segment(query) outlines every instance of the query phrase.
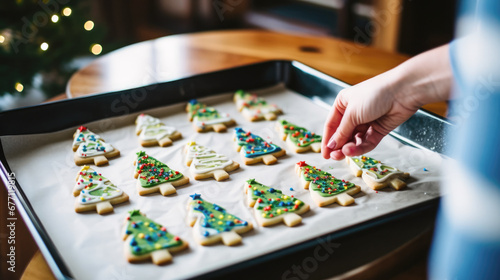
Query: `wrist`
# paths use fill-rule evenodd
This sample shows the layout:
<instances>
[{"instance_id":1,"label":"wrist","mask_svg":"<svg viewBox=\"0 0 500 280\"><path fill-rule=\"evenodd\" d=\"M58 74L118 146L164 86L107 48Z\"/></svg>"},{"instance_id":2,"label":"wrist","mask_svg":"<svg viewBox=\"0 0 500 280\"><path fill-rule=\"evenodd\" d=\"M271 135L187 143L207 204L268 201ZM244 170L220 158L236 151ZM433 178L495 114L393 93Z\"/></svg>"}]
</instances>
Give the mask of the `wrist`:
<instances>
[{"instance_id":1,"label":"wrist","mask_svg":"<svg viewBox=\"0 0 500 280\"><path fill-rule=\"evenodd\" d=\"M392 88L395 97L400 103L413 110L416 110L426 104L443 101L449 99L452 82L452 71L448 53L449 51L448 45L446 45L419 55L408 60L390 71Z\"/></svg>"}]
</instances>

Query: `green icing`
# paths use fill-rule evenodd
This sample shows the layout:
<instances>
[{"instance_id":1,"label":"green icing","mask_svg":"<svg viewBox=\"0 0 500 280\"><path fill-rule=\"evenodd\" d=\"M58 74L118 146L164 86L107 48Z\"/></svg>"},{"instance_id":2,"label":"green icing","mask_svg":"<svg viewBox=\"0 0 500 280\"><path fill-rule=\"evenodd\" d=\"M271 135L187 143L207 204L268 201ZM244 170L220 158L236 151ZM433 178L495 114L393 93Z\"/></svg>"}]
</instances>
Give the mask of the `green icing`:
<instances>
[{"instance_id":1,"label":"green icing","mask_svg":"<svg viewBox=\"0 0 500 280\"><path fill-rule=\"evenodd\" d=\"M197 101L198 100L192 99L194 100L190 100L187 107L188 112L192 118L195 114L196 116L196 112L200 109L206 108L206 105Z\"/></svg>"},{"instance_id":2,"label":"green icing","mask_svg":"<svg viewBox=\"0 0 500 280\"><path fill-rule=\"evenodd\" d=\"M217 119L221 117L217 110L213 108L209 107L205 107L196 111L193 115L193 117L197 117L197 120L203 122L203 121L207 121Z\"/></svg>"},{"instance_id":3,"label":"green icing","mask_svg":"<svg viewBox=\"0 0 500 280\"><path fill-rule=\"evenodd\" d=\"M334 177L329 173L321 170L309 165L305 164L305 162L300 162L298 163L302 170L301 175L303 179L312 183L309 187L320 195L324 197L328 197L336 195L346 191L351 188L355 187L355 184L344 180L338 179Z\"/></svg>"},{"instance_id":4,"label":"green icing","mask_svg":"<svg viewBox=\"0 0 500 280\"><path fill-rule=\"evenodd\" d=\"M204 104L199 102L196 100L191 100L188 104L188 111L191 117L192 118L197 117L197 121L202 122L210 121L212 120L221 118L221 116L218 111L214 108L210 107L208 107Z\"/></svg>"},{"instance_id":5,"label":"green icing","mask_svg":"<svg viewBox=\"0 0 500 280\"><path fill-rule=\"evenodd\" d=\"M131 210L127 219L126 234L133 236L129 243L129 247L132 254L137 255L143 255L154 251L178 246L182 245L182 241L177 237L166 231L165 228L151 220L141 214L139 210Z\"/></svg>"},{"instance_id":6,"label":"green icing","mask_svg":"<svg viewBox=\"0 0 500 280\"><path fill-rule=\"evenodd\" d=\"M218 234L226 231L230 231L237 227L247 226L248 222L244 221L233 215L228 213L225 209L215 204L203 200L199 194L195 194L191 195L192 201L190 204L191 209L196 213L200 213L203 215L199 224L202 228L202 235L206 237L213 235L213 230L215 230Z\"/></svg>"},{"instance_id":7,"label":"green icing","mask_svg":"<svg viewBox=\"0 0 500 280\"><path fill-rule=\"evenodd\" d=\"M371 173L372 175L376 176L377 179L381 179L399 171L397 169L389 166L384 165L379 161L373 158L364 156L359 156L355 157L350 157L359 168Z\"/></svg>"},{"instance_id":8,"label":"green icing","mask_svg":"<svg viewBox=\"0 0 500 280\"><path fill-rule=\"evenodd\" d=\"M123 192L114 185L105 177L90 168L86 170L82 170L79 174L80 178L78 184L82 187L81 194L81 203L91 203L98 202L104 200L108 200L121 194Z\"/></svg>"},{"instance_id":9,"label":"green icing","mask_svg":"<svg viewBox=\"0 0 500 280\"><path fill-rule=\"evenodd\" d=\"M246 182L249 184L249 188L248 192L250 192L252 196L252 199L256 201L255 208L261 212L263 218L270 218L285 214L290 212L294 212L299 210L305 205L302 201L292 197L283 194L282 191L266 186L260 183L255 181L254 179L251 179Z\"/></svg>"},{"instance_id":10,"label":"green icing","mask_svg":"<svg viewBox=\"0 0 500 280\"><path fill-rule=\"evenodd\" d=\"M140 151L142 152L137 153L138 157L136 164L136 170L139 175L138 179L142 187L146 188L158 185L166 182L170 182L175 181L183 177L183 174L179 172L169 168L167 165L148 155L144 151Z\"/></svg>"},{"instance_id":11,"label":"green icing","mask_svg":"<svg viewBox=\"0 0 500 280\"><path fill-rule=\"evenodd\" d=\"M284 130L284 132L297 147L305 147L309 146L313 143L320 142L322 141L322 137L320 135L316 135L312 132L302 127L297 126L284 120L278 121Z\"/></svg>"}]
</instances>

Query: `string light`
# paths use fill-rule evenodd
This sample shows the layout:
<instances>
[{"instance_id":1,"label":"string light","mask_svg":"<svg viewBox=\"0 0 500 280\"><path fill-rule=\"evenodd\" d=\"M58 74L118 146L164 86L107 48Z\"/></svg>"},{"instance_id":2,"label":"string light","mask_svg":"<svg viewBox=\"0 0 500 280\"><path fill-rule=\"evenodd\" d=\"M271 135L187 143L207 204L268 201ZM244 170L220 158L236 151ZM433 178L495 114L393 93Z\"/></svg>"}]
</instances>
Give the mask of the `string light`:
<instances>
[{"instance_id":1,"label":"string light","mask_svg":"<svg viewBox=\"0 0 500 280\"><path fill-rule=\"evenodd\" d=\"M85 30L90 31L94 28L94 22L90 20L86 22L85 21L84 28Z\"/></svg>"},{"instance_id":2,"label":"string light","mask_svg":"<svg viewBox=\"0 0 500 280\"><path fill-rule=\"evenodd\" d=\"M17 82L15 85L15 87L16 91L21 92L23 91L24 87L21 83Z\"/></svg>"},{"instance_id":3,"label":"string light","mask_svg":"<svg viewBox=\"0 0 500 280\"><path fill-rule=\"evenodd\" d=\"M47 50L49 46L48 43L44 42L40 45L40 47L42 51L46 51Z\"/></svg>"},{"instance_id":4,"label":"string light","mask_svg":"<svg viewBox=\"0 0 500 280\"><path fill-rule=\"evenodd\" d=\"M102 46L99 44L93 44L91 47L90 51L95 55L99 55L102 51Z\"/></svg>"},{"instance_id":5,"label":"string light","mask_svg":"<svg viewBox=\"0 0 500 280\"><path fill-rule=\"evenodd\" d=\"M53 16L52 14L51 21L54 23L58 22L59 18L59 16L54 14Z\"/></svg>"},{"instance_id":6,"label":"string light","mask_svg":"<svg viewBox=\"0 0 500 280\"><path fill-rule=\"evenodd\" d=\"M63 15L68 17L69 16L70 16L72 12L71 8L67 7L63 9L62 12Z\"/></svg>"},{"instance_id":7,"label":"string light","mask_svg":"<svg viewBox=\"0 0 500 280\"><path fill-rule=\"evenodd\" d=\"M0 44L5 42L5 37L2 35L0 35Z\"/></svg>"}]
</instances>

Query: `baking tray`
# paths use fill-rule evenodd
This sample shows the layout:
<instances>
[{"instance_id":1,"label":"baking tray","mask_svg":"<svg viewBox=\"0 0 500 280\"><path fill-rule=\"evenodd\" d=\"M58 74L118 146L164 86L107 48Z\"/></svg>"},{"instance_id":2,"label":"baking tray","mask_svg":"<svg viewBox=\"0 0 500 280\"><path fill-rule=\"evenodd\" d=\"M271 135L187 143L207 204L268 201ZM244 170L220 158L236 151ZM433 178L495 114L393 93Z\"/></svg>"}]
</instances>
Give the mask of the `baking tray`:
<instances>
[{"instance_id":1,"label":"baking tray","mask_svg":"<svg viewBox=\"0 0 500 280\"><path fill-rule=\"evenodd\" d=\"M296 61L269 61L157 84L116 92L101 94L61 101L8 111L0 113L0 136L44 133L53 132L93 121L140 112L145 110L177 103L183 103L191 99L209 96L222 92L228 92L243 88L249 90L274 86L280 84L311 99L321 105L330 106L338 92L349 85ZM370 231L382 232L393 227L408 234L400 234L400 240L381 240L384 245L379 250L363 251L363 256L348 258L346 253L334 254L320 264L309 274L312 278L325 277L345 272L397 247L412 237L413 233L432 224L435 211L439 199L434 199L371 220L303 243L299 246L295 246L274 252L248 261L211 272L202 276L204 278L254 278L262 275L262 269L267 267L265 276L271 278L283 276L291 264L305 260L303 256L314 256L314 248L321 245L321 240L344 240L342 249L351 252L348 239L356 240L359 246L366 242L366 234ZM391 133L391 136L408 145L441 153L446 152L445 134L449 123L442 118L424 110L419 110L414 116ZM71 278L71 275L29 202L20 185L16 182L16 193L18 204L18 209L50 267L57 278ZM110 110L116 100L141 96L141 101L119 110ZM0 141L1 178L7 184L10 169ZM413 224L412 228L403 222L411 217L422 220ZM284 265L285 270L275 269ZM87 108L94 108L91 112ZM358 255L362 252L353 252Z\"/></svg>"}]
</instances>

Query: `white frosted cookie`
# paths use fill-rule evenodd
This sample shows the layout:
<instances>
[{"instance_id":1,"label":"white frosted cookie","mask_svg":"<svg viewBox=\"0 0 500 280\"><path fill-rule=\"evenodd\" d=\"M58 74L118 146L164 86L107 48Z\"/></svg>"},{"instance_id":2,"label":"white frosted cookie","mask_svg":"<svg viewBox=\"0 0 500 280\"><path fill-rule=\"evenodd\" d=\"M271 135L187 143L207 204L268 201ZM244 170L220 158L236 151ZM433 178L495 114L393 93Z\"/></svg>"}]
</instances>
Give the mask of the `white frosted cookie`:
<instances>
[{"instance_id":1,"label":"white frosted cookie","mask_svg":"<svg viewBox=\"0 0 500 280\"><path fill-rule=\"evenodd\" d=\"M146 217L138 210L131 210L126 219L126 224L124 230L123 239L126 241L124 245L124 253L127 261L131 263L142 262L151 260L154 264L159 265L171 262L172 258L171 254L188 248L188 243L177 236L171 233L163 226Z\"/></svg>"},{"instance_id":2,"label":"white frosted cookie","mask_svg":"<svg viewBox=\"0 0 500 280\"><path fill-rule=\"evenodd\" d=\"M360 192L361 188L353 183L341 179L337 179L329 173L315 167L309 165L303 161L301 161L296 164L296 171L304 188L309 189L312 198L318 206L322 207L334 203L338 203L339 205L346 206L354 203L354 198L351 196Z\"/></svg>"},{"instance_id":3,"label":"white frosted cookie","mask_svg":"<svg viewBox=\"0 0 500 280\"><path fill-rule=\"evenodd\" d=\"M309 205L298 199L291 196L285 195L279 190L264 185L252 179L246 181L244 188L247 195L247 202L250 207L253 207L255 213L256 219L261 226L270 226L279 223L284 222L287 226L291 227L301 223L302 219L301 215L309 210Z\"/></svg>"},{"instance_id":4,"label":"white frosted cookie","mask_svg":"<svg viewBox=\"0 0 500 280\"><path fill-rule=\"evenodd\" d=\"M387 187L389 185L393 187L394 189L399 190L407 186L404 181L410 176L410 174L389 166L385 165L379 161L372 158L364 156L359 156L355 157L345 157L354 175L358 177L362 177L365 183L372 189L377 190Z\"/></svg>"},{"instance_id":5,"label":"white frosted cookie","mask_svg":"<svg viewBox=\"0 0 500 280\"><path fill-rule=\"evenodd\" d=\"M239 168L239 164L226 157L225 155L217 153L209 148L196 144L196 142L190 142L185 146L186 160L187 166L190 166L190 172L196 180L204 179L212 177L218 181L221 181L229 178L228 172L235 170Z\"/></svg>"},{"instance_id":6,"label":"white frosted cookie","mask_svg":"<svg viewBox=\"0 0 500 280\"><path fill-rule=\"evenodd\" d=\"M278 115L282 114L281 109L274 104L268 104L264 99L257 96L249 93L242 90L238 90L234 95L234 101L236 104L238 110L242 113L244 117L250 121L269 120L275 120Z\"/></svg>"},{"instance_id":7,"label":"white frosted cookie","mask_svg":"<svg viewBox=\"0 0 500 280\"><path fill-rule=\"evenodd\" d=\"M206 201L202 199L200 194L196 194L191 195L188 204L187 224L193 227L194 237L197 242L202 245L208 245L220 242L221 241L228 246L236 245L241 243L242 238L239 234L245 233L253 228L252 224L239 218L232 214L228 213L225 209L218 205Z\"/></svg>"},{"instance_id":8,"label":"white frosted cookie","mask_svg":"<svg viewBox=\"0 0 500 280\"><path fill-rule=\"evenodd\" d=\"M215 108L209 107L204 104L194 99L190 100L186 107L186 110L188 113L189 120L192 122L194 127L197 132L204 132L213 130L216 132L225 132L228 126L232 126L236 124L236 123L228 114L224 113L219 113Z\"/></svg>"},{"instance_id":9,"label":"white frosted cookie","mask_svg":"<svg viewBox=\"0 0 500 280\"><path fill-rule=\"evenodd\" d=\"M73 136L74 139L72 147L74 152L74 160L76 165L81 165L93 163L98 166L104 165L108 163L108 158L116 157L120 155L120 151L104 141L99 135L95 134L82 125L76 131Z\"/></svg>"},{"instance_id":10,"label":"white frosted cookie","mask_svg":"<svg viewBox=\"0 0 500 280\"><path fill-rule=\"evenodd\" d=\"M122 190L117 187L108 179L88 166L83 166L76 179L76 183L73 190L73 194L76 198L75 205L75 211L79 213L82 212L96 210L98 214L105 214L113 211L113 205L125 202L129 200L129 196Z\"/></svg>"},{"instance_id":11,"label":"white frosted cookie","mask_svg":"<svg viewBox=\"0 0 500 280\"><path fill-rule=\"evenodd\" d=\"M139 195L145 195L157 192L159 192L164 196L176 193L175 187L187 184L189 182L189 178L185 176L181 173L168 167L166 164L148 155L143 150L137 153L137 159L134 163L136 166L136 171L134 176L137 180L137 188Z\"/></svg>"},{"instance_id":12,"label":"white frosted cookie","mask_svg":"<svg viewBox=\"0 0 500 280\"><path fill-rule=\"evenodd\" d=\"M236 150L240 152L242 159L246 165L249 165L257 163L262 162L267 165L273 164L277 162L277 158L286 155L286 151L280 147L272 143L267 142L259 136L251 133L252 132L247 132L240 128L235 128L234 133L233 139L235 143Z\"/></svg>"},{"instance_id":13,"label":"white frosted cookie","mask_svg":"<svg viewBox=\"0 0 500 280\"><path fill-rule=\"evenodd\" d=\"M140 144L144 147L159 145L159 146L164 147L172 145L172 141L182 138L182 134L173 127L164 125L160 120L149 115L144 114L140 114L136 120L136 134L138 135Z\"/></svg>"},{"instance_id":14,"label":"white frosted cookie","mask_svg":"<svg viewBox=\"0 0 500 280\"><path fill-rule=\"evenodd\" d=\"M285 120L278 120L276 127L282 138L287 144L291 149L297 153L302 153L311 150L318 153L321 152L321 145L322 137L304 128L288 122Z\"/></svg>"}]
</instances>

